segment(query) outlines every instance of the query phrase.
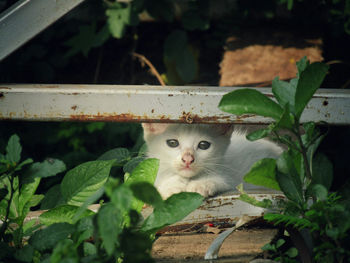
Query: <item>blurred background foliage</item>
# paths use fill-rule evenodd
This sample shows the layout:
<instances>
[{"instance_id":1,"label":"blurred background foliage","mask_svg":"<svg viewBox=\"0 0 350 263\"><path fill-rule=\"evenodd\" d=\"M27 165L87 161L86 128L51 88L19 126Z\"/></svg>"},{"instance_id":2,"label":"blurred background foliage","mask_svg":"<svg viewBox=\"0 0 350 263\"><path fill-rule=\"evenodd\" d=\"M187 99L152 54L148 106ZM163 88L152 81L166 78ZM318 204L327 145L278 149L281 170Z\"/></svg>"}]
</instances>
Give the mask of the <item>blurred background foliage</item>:
<instances>
[{"instance_id":1,"label":"blurred background foliage","mask_svg":"<svg viewBox=\"0 0 350 263\"><path fill-rule=\"evenodd\" d=\"M349 82L350 54L350 0L176 0L141 0L125 1L103 0L87 0L5 59L0 62L0 83L74 83L94 84L159 85L158 81L140 61L135 58L134 53L142 54L151 61L166 83L170 85L219 85L219 67L226 39L230 35L254 28L267 27L316 32L322 37L325 61L339 61L331 67L324 86L338 88ZM70 168L82 162L95 159L105 151L118 147L126 147L136 152L142 144L142 130L139 124L125 123L72 123L18 122L2 121L0 125L0 146L2 150L11 134L16 133L20 136L25 155L39 161L49 157L62 159ZM345 159L347 148L335 150L341 145L350 145L344 138L350 138L348 129L335 127L332 131L344 133L341 137L332 138L328 135L324 148L334 162L339 162L339 171L343 174L347 174L349 169ZM12 0L0 0L0 12L18 1Z\"/></svg>"}]
</instances>

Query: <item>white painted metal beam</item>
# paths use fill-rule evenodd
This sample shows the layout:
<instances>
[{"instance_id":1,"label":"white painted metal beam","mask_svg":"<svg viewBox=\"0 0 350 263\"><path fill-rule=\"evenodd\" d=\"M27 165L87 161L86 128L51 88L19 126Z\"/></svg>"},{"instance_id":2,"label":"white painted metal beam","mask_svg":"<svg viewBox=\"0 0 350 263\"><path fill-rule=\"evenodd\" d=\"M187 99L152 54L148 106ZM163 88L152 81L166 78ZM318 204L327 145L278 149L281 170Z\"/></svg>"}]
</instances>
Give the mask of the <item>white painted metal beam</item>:
<instances>
[{"instance_id":1,"label":"white painted metal beam","mask_svg":"<svg viewBox=\"0 0 350 263\"><path fill-rule=\"evenodd\" d=\"M0 61L22 45L58 19L79 4L85 0L21 0L0 14Z\"/></svg>"},{"instance_id":2,"label":"white painted metal beam","mask_svg":"<svg viewBox=\"0 0 350 263\"><path fill-rule=\"evenodd\" d=\"M226 123L230 122L255 124L264 123L270 123L271 119L253 115L237 116L222 112L218 108L218 104L223 95L238 88L212 87L190 87L132 86L110 85L33 85L29 84L7 85L0 85L0 120L72 121L90 121L143 122L169 122L200 123ZM318 91L312 99L302 117L302 122L313 121L317 122L324 121L330 124L339 125L350 124L350 90L323 89ZM271 88L258 88L266 95L272 97Z\"/></svg>"}]
</instances>

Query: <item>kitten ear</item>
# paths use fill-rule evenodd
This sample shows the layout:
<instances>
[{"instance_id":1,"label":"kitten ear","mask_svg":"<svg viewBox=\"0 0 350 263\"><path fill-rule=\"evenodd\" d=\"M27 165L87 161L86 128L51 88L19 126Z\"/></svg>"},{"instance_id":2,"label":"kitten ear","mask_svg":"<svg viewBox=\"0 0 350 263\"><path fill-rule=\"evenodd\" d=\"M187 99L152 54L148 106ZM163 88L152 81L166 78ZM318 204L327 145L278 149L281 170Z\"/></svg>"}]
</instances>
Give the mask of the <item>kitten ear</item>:
<instances>
[{"instance_id":1,"label":"kitten ear","mask_svg":"<svg viewBox=\"0 0 350 263\"><path fill-rule=\"evenodd\" d=\"M220 135L229 136L231 136L233 132L234 128L234 125L232 124L217 124L216 123L215 128Z\"/></svg>"},{"instance_id":2,"label":"kitten ear","mask_svg":"<svg viewBox=\"0 0 350 263\"><path fill-rule=\"evenodd\" d=\"M145 138L150 135L154 135L163 133L169 125L170 124L164 123L142 123L142 125L144 132L144 136Z\"/></svg>"}]
</instances>

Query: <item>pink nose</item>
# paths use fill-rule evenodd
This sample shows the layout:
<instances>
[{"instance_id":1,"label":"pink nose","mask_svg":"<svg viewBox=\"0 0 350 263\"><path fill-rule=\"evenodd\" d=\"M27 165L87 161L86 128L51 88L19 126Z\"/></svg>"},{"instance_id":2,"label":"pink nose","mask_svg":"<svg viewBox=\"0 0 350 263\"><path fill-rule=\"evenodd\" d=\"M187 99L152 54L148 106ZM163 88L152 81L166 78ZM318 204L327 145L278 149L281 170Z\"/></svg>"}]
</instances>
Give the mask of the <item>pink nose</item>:
<instances>
[{"instance_id":1,"label":"pink nose","mask_svg":"<svg viewBox=\"0 0 350 263\"><path fill-rule=\"evenodd\" d=\"M185 153L182 157L182 160L187 166L194 162L194 157L193 155L189 153Z\"/></svg>"}]
</instances>

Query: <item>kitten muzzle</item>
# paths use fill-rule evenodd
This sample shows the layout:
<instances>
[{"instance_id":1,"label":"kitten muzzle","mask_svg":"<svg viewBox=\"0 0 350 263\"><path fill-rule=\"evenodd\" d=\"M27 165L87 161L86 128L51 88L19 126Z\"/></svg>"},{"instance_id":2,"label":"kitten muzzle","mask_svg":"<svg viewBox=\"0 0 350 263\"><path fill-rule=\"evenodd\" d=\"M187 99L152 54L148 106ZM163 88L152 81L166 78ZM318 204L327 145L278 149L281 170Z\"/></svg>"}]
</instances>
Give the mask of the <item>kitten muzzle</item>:
<instances>
[{"instance_id":1,"label":"kitten muzzle","mask_svg":"<svg viewBox=\"0 0 350 263\"><path fill-rule=\"evenodd\" d=\"M188 167L193 163L195 159L193 155L189 153L185 153L182 157L182 161L186 166L186 168L190 168Z\"/></svg>"}]
</instances>

